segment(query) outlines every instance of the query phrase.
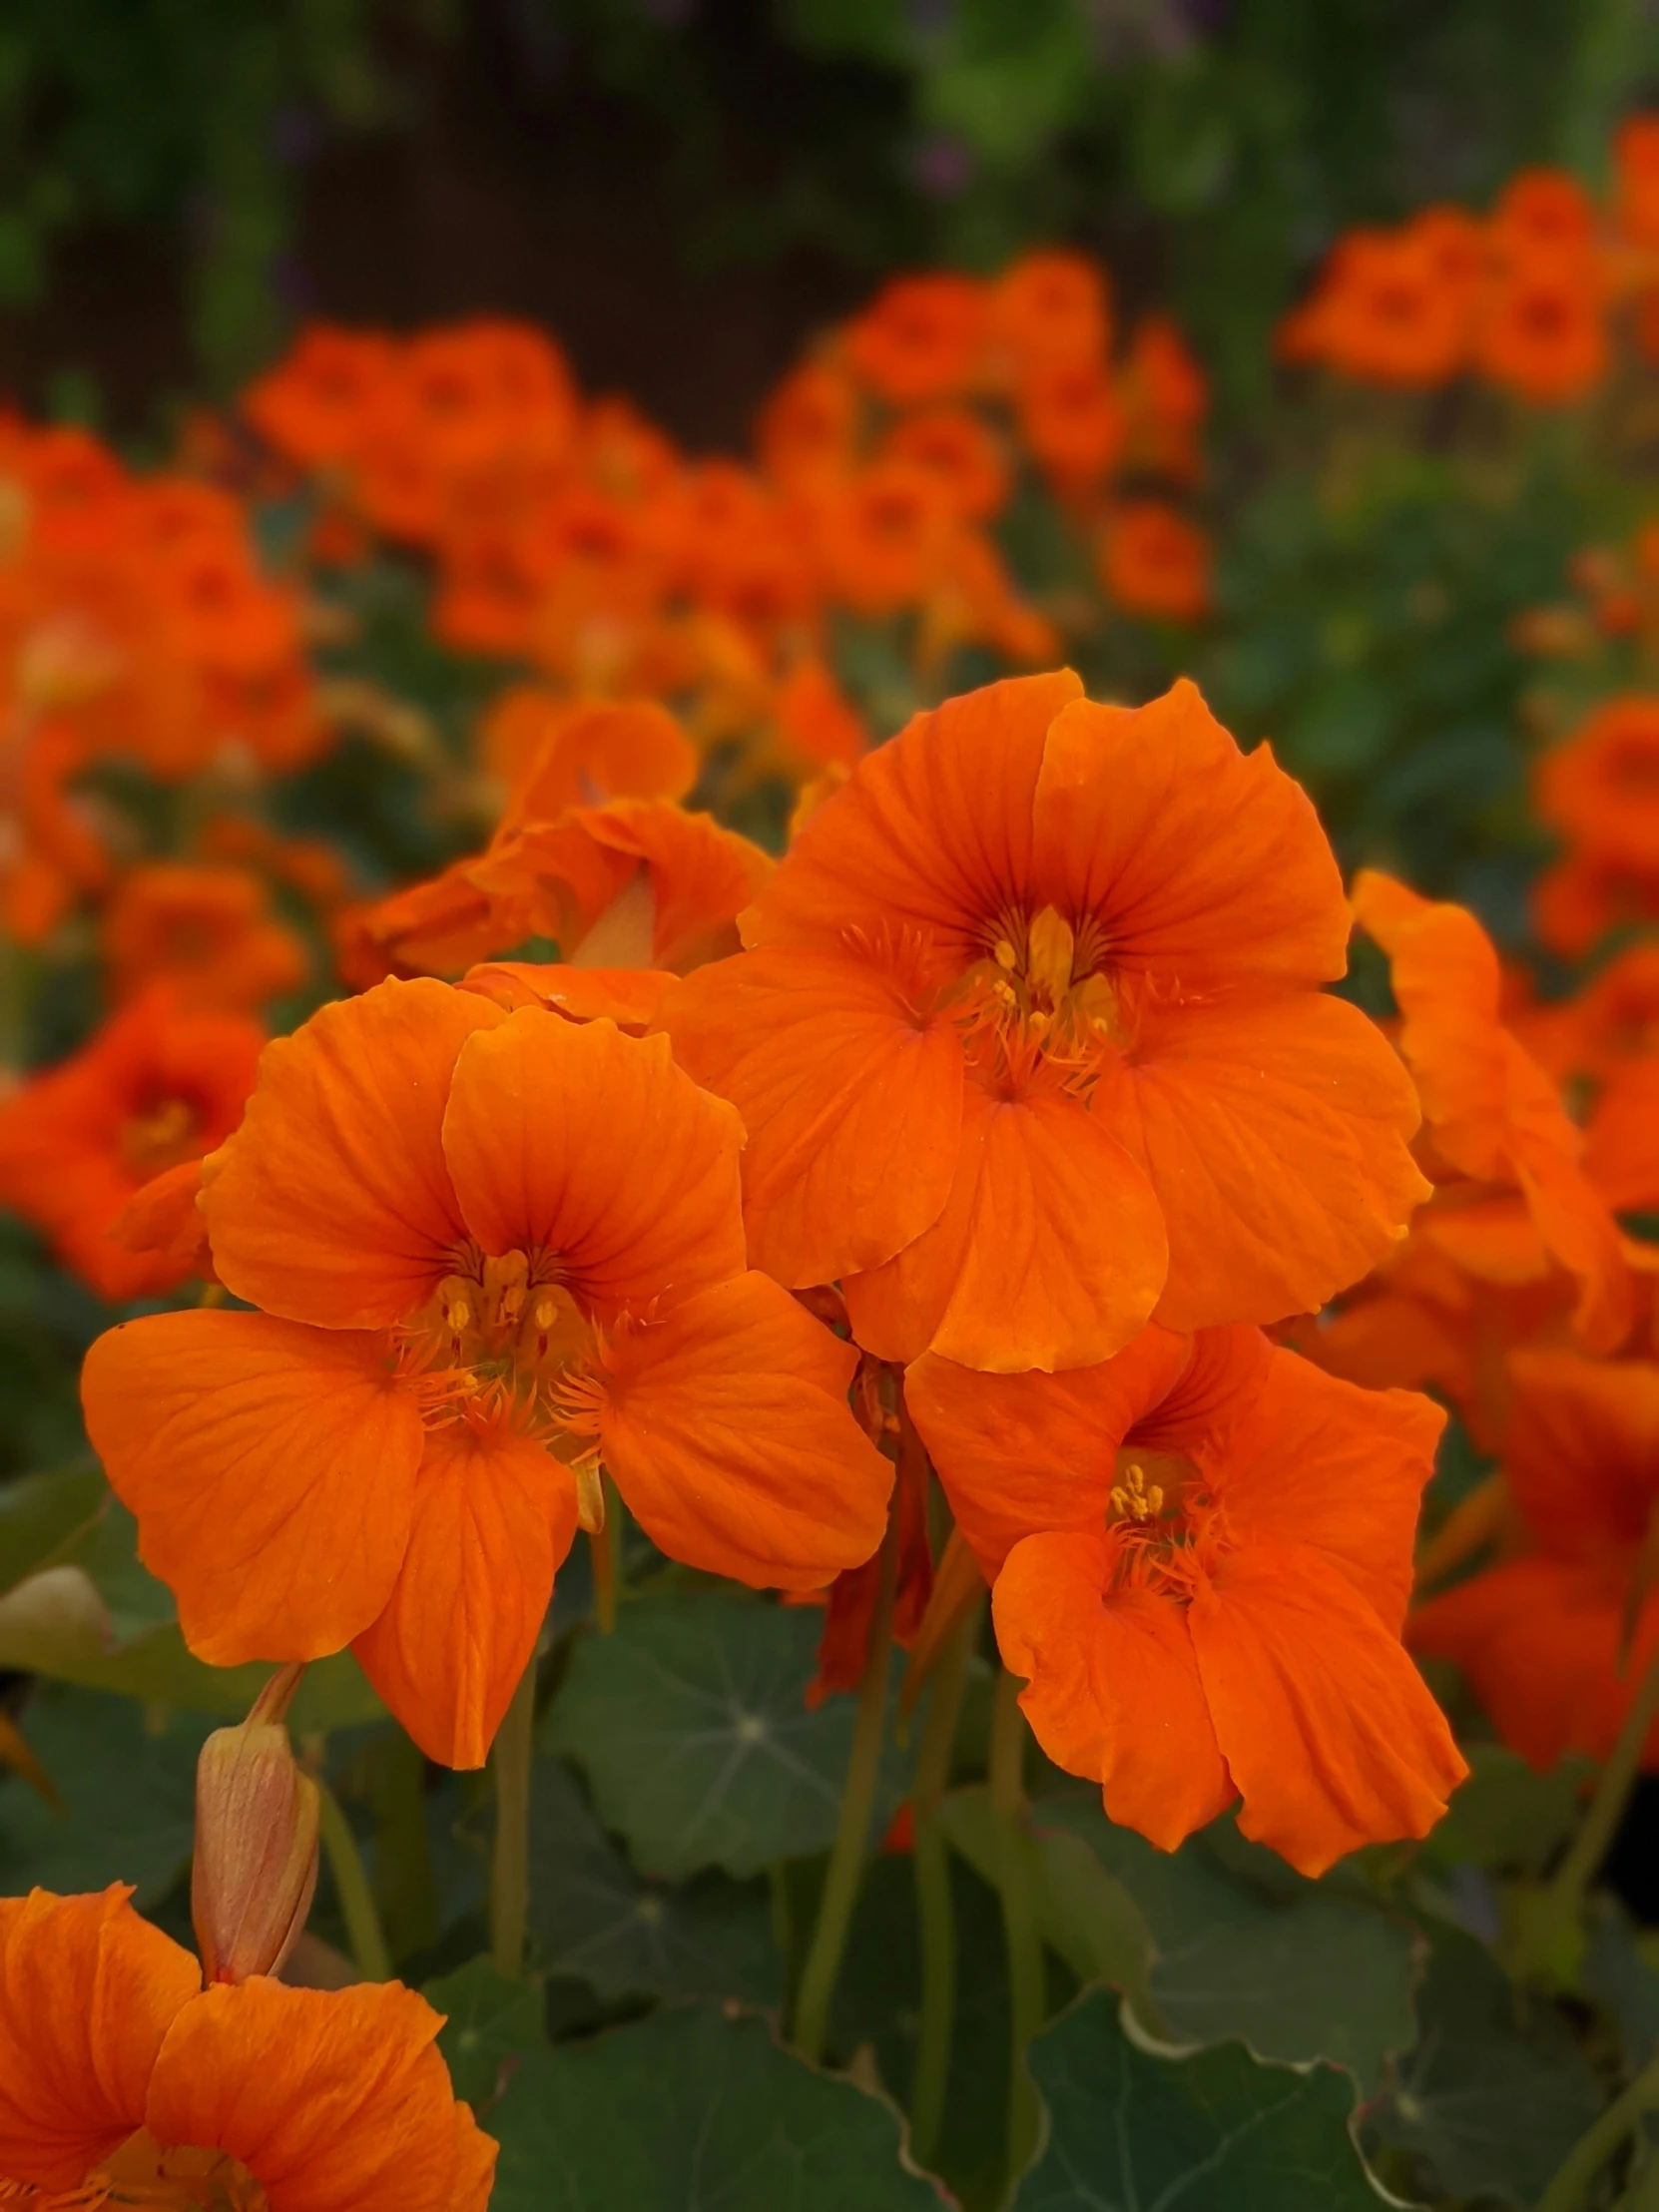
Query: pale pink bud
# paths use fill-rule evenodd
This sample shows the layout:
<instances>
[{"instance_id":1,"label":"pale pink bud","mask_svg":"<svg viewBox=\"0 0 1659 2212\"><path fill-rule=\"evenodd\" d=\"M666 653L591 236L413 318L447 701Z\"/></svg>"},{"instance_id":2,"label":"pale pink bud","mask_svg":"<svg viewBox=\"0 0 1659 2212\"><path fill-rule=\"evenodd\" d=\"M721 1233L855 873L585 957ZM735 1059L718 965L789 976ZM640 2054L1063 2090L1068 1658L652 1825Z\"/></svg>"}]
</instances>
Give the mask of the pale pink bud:
<instances>
[{"instance_id":1,"label":"pale pink bud","mask_svg":"<svg viewBox=\"0 0 1659 2212\"><path fill-rule=\"evenodd\" d=\"M245 1723L215 1732L204 1745L198 1764L196 1837L192 1884L192 1915L207 1982L236 1982L276 1971L304 1928L317 1878L320 1799L316 1784L296 1765L283 1717L304 1668L293 1665L273 1676Z\"/></svg>"}]
</instances>

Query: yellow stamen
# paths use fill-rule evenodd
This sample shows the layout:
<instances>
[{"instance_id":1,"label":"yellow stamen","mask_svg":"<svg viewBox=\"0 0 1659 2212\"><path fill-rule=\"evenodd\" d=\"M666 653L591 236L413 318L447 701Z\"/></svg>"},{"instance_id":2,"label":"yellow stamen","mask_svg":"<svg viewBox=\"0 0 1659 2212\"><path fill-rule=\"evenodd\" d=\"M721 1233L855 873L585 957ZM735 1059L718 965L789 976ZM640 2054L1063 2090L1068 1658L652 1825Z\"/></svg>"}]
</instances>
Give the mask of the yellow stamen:
<instances>
[{"instance_id":1,"label":"yellow stamen","mask_svg":"<svg viewBox=\"0 0 1659 2212\"><path fill-rule=\"evenodd\" d=\"M1008 938L997 938L993 948L993 956L998 966L1007 971L1011 971L1017 966L1017 955L1015 946Z\"/></svg>"},{"instance_id":2,"label":"yellow stamen","mask_svg":"<svg viewBox=\"0 0 1659 2212\"><path fill-rule=\"evenodd\" d=\"M1034 994L1045 1000L1050 1008L1059 1006L1070 986L1075 949L1075 936L1071 927L1053 906L1044 906L1030 923L1027 941L1026 974Z\"/></svg>"},{"instance_id":3,"label":"yellow stamen","mask_svg":"<svg viewBox=\"0 0 1659 2212\"><path fill-rule=\"evenodd\" d=\"M1110 1500L1113 1511L1119 1519L1139 1522L1154 1519L1162 1512L1165 1492L1160 1484L1148 1484L1143 1466L1132 1462L1125 1468L1123 1483L1112 1487Z\"/></svg>"},{"instance_id":4,"label":"yellow stamen","mask_svg":"<svg viewBox=\"0 0 1659 2212\"><path fill-rule=\"evenodd\" d=\"M603 1477L597 1456L589 1455L574 1462L571 1469L576 1483L578 1524L592 1536L603 1532L606 1522L606 1507Z\"/></svg>"}]
</instances>

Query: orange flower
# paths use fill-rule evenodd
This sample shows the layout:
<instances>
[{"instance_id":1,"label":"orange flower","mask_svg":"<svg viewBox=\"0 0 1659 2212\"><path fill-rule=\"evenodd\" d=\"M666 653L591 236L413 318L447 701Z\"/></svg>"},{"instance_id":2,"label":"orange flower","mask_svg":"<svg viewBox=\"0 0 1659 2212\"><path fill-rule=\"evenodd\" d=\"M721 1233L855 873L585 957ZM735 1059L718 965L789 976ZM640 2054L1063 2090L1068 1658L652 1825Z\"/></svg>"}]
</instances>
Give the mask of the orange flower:
<instances>
[{"instance_id":1,"label":"orange flower","mask_svg":"<svg viewBox=\"0 0 1659 2212\"><path fill-rule=\"evenodd\" d=\"M0 1113L0 1199L46 1234L58 1259L104 1299L121 1301L169 1289L195 1272L189 1256L134 1252L113 1241L109 1232L132 1198L154 1179L213 1150L237 1127L254 1081L265 1034L253 1021L234 1014L188 1010L160 987L133 1001L69 1059L29 1079Z\"/></svg>"},{"instance_id":2,"label":"orange flower","mask_svg":"<svg viewBox=\"0 0 1659 2212\"><path fill-rule=\"evenodd\" d=\"M1203 372L1174 323L1167 316L1151 315L1137 325L1126 360L1121 393L1126 415L1125 458L1185 482L1195 477L1199 469L1198 435L1208 408L1208 388Z\"/></svg>"},{"instance_id":3,"label":"orange flower","mask_svg":"<svg viewBox=\"0 0 1659 2212\"><path fill-rule=\"evenodd\" d=\"M1537 1549L1501 1561L1415 1609L1405 1631L1412 1648L1460 1666L1502 1738L1543 1772L1571 1750L1606 1759L1659 1637L1659 1597L1652 1584L1652 1533L1659 1496L1659 1368L1642 1362L1592 1363L1560 1351L1526 1351L1512 1359L1515 1414L1505 1457L1507 1483ZM1643 1767L1659 1771L1658 1723L1643 1749Z\"/></svg>"},{"instance_id":4,"label":"orange flower","mask_svg":"<svg viewBox=\"0 0 1659 2212\"><path fill-rule=\"evenodd\" d=\"M964 1531L993 1582L993 1617L1005 1664L1029 1680L1020 1701L1043 1748L1063 1768L1101 1781L1107 1815L1170 1851L1242 1796L1241 1829L1314 1876L1361 1844L1427 1833L1465 1770L1437 1708L1400 1646L1416 1511L1443 1417L1427 1400L1404 1392L1363 1393L1245 1329L1205 1331L1189 1344L1153 1328L1117 1360L1062 1376L981 1377L928 1354L907 1373L906 1398Z\"/></svg>"},{"instance_id":5,"label":"orange flower","mask_svg":"<svg viewBox=\"0 0 1659 2212\"><path fill-rule=\"evenodd\" d=\"M955 512L972 521L996 514L1005 505L1008 489L1008 466L1000 444L985 423L964 407L937 406L902 417L888 432L879 450L882 455L917 467L933 475Z\"/></svg>"},{"instance_id":6,"label":"orange flower","mask_svg":"<svg viewBox=\"0 0 1659 2212\"><path fill-rule=\"evenodd\" d=\"M391 387L397 355L392 340L374 333L348 331L321 322L308 325L286 358L243 394L242 410L265 438L287 457L309 468L344 461L357 455Z\"/></svg>"},{"instance_id":7,"label":"orange flower","mask_svg":"<svg viewBox=\"0 0 1659 2212\"><path fill-rule=\"evenodd\" d=\"M310 963L297 935L272 915L266 886L247 869L157 862L127 871L105 911L101 928L102 949L115 997L125 1001L154 980L170 984L183 1002L250 1012L304 982Z\"/></svg>"},{"instance_id":8,"label":"orange flower","mask_svg":"<svg viewBox=\"0 0 1659 2212\"><path fill-rule=\"evenodd\" d=\"M849 471L855 450L860 401L856 386L842 370L825 363L808 362L789 374L768 399L758 426L758 445L764 472L788 493L809 493L835 482Z\"/></svg>"},{"instance_id":9,"label":"orange flower","mask_svg":"<svg viewBox=\"0 0 1659 2212\"><path fill-rule=\"evenodd\" d=\"M569 808L557 819L502 830L483 854L455 863L437 877L341 917L335 933L342 974L360 987L392 973L453 975L537 936L556 939L565 962L588 967L635 967L680 972L730 952L737 943L736 916L760 888L773 865L764 851L710 818L655 801L617 801L603 807Z\"/></svg>"},{"instance_id":10,"label":"orange flower","mask_svg":"<svg viewBox=\"0 0 1659 2212\"><path fill-rule=\"evenodd\" d=\"M186 2208L219 2203L247 2212L485 2212L497 2151L453 2093L435 2038L443 2021L420 1996L394 1982L326 1992L289 1988L264 1975L204 1990L197 1959L132 1910L129 1890L116 1886L99 1896L0 1899L0 2199L35 2212L74 2212L107 2204Z\"/></svg>"},{"instance_id":11,"label":"orange flower","mask_svg":"<svg viewBox=\"0 0 1659 2212\"><path fill-rule=\"evenodd\" d=\"M1616 213L1618 224L1627 238L1646 247L1659 247L1659 115L1649 114L1629 117L1615 133Z\"/></svg>"},{"instance_id":12,"label":"orange flower","mask_svg":"<svg viewBox=\"0 0 1659 2212\"><path fill-rule=\"evenodd\" d=\"M810 654L800 660L778 693L777 712L780 733L795 763L814 773L832 767L850 770L869 749L870 737L864 722L844 696L828 665Z\"/></svg>"},{"instance_id":13,"label":"orange flower","mask_svg":"<svg viewBox=\"0 0 1659 2212\"><path fill-rule=\"evenodd\" d=\"M1011 1370L1089 1365L1119 1350L1155 1310L1172 1328L1314 1310L1387 1250L1423 1189L1403 1145L1417 1118L1408 1085L1382 1038L1356 1009L1317 988L1344 971L1347 918L1334 861L1308 801L1263 749L1246 760L1188 683L1140 711L1092 705L1070 672L994 684L915 719L813 816L742 924L751 950L683 982L665 1018L679 1057L744 1115L747 1218L754 1262L795 1288L842 1278L858 1341L880 1357L907 1361L929 1345L969 1365Z\"/></svg>"},{"instance_id":14,"label":"orange flower","mask_svg":"<svg viewBox=\"0 0 1659 2212\"><path fill-rule=\"evenodd\" d=\"M186 1639L209 1663L313 1658L350 1644L385 1701L428 1755L455 1766L479 1766L533 1647L576 1524L602 1524L601 1460L652 1538L674 1557L760 1586L815 1587L876 1548L891 1471L854 1425L844 1397L854 1356L766 1277L744 1271L736 1116L674 1067L665 1046L528 1008L510 1016L485 998L422 979L330 1005L268 1051L244 1127L211 1161L201 1202L220 1279L259 1312L196 1311L143 1319L103 1336L88 1355L82 1383L90 1433L116 1490L137 1514L145 1561L175 1589Z\"/></svg>"},{"instance_id":15,"label":"orange flower","mask_svg":"<svg viewBox=\"0 0 1659 2212\"><path fill-rule=\"evenodd\" d=\"M1362 870L1352 892L1356 916L1388 956L1393 993L1402 1017L1398 1047L1417 1085L1442 1200L1471 1207L1469 1257L1474 1261L1495 1230L1499 1243L1498 1271L1514 1280L1516 1238L1538 1277L1553 1263L1578 1283L1575 1326L1586 1348L1606 1352L1619 1345L1631 1325L1633 1289L1608 1209L1581 1169L1582 1137L1567 1115L1549 1079L1500 1021L1501 975L1495 950L1472 914L1452 904L1430 902L1379 871ZM1442 1219L1437 1234L1455 1234Z\"/></svg>"},{"instance_id":16,"label":"orange flower","mask_svg":"<svg viewBox=\"0 0 1659 2212\"><path fill-rule=\"evenodd\" d=\"M1092 488L1110 469L1123 448L1127 428L1123 407L1103 362L1039 362L1022 376L1015 395L1019 435L1061 494L1074 495Z\"/></svg>"},{"instance_id":17,"label":"orange flower","mask_svg":"<svg viewBox=\"0 0 1659 2212\"><path fill-rule=\"evenodd\" d=\"M1457 374L1468 354L1475 289L1481 267L1477 228L1457 211L1434 209L1399 231L1357 231L1342 239L1311 300L1281 327L1280 348L1289 357L1323 359L1354 376L1408 388L1434 386Z\"/></svg>"},{"instance_id":18,"label":"orange flower","mask_svg":"<svg viewBox=\"0 0 1659 2212\"><path fill-rule=\"evenodd\" d=\"M935 273L893 278L843 333L845 356L853 371L886 400L899 405L958 396L969 385L978 366L986 333L987 295L980 283L954 275Z\"/></svg>"},{"instance_id":19,"label":"orange flower","mask_svg":"<svg viewBox=\"0 0 1659 2212\"><path fill-rule=\"evenodd\" d=\"M479 730L479 747L487 771L509 791L501 828L515 829L532 820L555 820L567 807L624 798L681 800L697 781L698 755L676 719L656 701L565 701L537 686L513 686L494 701Z\"/></svg>"},{"instance_id":20,"label":"orange flower","mask_svg":"<svg viewBox=\"0 0 1659 2212\"><path fill-rule=\"evenodd\" d=\"M995 338L1007 354L1016 379L1035 367L1103 364L1110 350L1112 333L1110 294L1103 270L1088 258L1060 248L1027 253L997 279L990 294L990 319Z\"/></svg>"},{"instance_id":21,"label":"orange flower","mask_svg":"<svg viewBox=\"0 0 1659 2212\"><path fill-rule=\"evenodd\" d=\"M953 498L934 471L911 461L886 458L861 469L819 505L817 516L821 559L830 590L844 605L869 616L889 615L917 602L941 571L961 526Z\"/></svg>"},{"instance_id":22,"label":"orange flower","mask_svg":"<svg viewBox=\"0 0 1659 2212\"><path fill-rule=\"evenodd\" d=\"M1160 501L1141 499L1118 507L1107 527L1101 544L1100 576L1107 591L1120 607L1133 614L1182 622L1195 622L1209 610L1211 553L1208 537L1175 509Z\"/></svg>"},{"instance_id":23,"label":"orange flower","mask_svg":"<svg viewBox=\"0 0 1659 2212\"><path fill-rule=\"evenodd\" d=\"M1659 878L1659 696L1636 693L1610 699L1592 711L1564 744L1543 758L1537 773L1535 795L1539 815L1575 848L1607 866L1633 876Z\"/></svg>"}]
</instances>

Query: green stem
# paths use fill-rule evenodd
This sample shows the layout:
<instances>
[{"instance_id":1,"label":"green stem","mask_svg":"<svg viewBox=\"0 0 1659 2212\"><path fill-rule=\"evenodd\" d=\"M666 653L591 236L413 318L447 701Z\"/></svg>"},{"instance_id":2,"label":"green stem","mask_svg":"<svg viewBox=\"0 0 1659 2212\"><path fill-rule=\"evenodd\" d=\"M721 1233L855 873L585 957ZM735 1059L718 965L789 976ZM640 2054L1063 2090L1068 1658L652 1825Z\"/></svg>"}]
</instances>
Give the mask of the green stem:
<instances>
[{"instance_id":1,"label":"green stem","mask_svg":"<svg viewBox=\"0 0 1659 2212\"><path fill-rule=\"evenodd\" d=\"M1579 2212L1597 2176L1646 2112L1659 2105L1659 2057L1653 2058L1574 2146L1538 2202L1537 2212Z\"/></svg>"},{"instance_id":2,"label":"green stem","mask_svg":"<svg viewBox=\"0 0 1659 2212\"><path fill-rule=\"evenodd\" d=\"M354 1834L339 1802L327 1785L318 1779L320 1803L319 1830L356 1968L363 1981L380 1982L391 1979L391 1963L378 1914Z\"/></svg>"},{"instance_id":3,"label":"green stem","mask_svg":"<svg viewBox=\"0 0 1659 2212\"><path fill-rule=\"evenodd\" d=\"M1567 1852L1550 1881L1548 1894L1552 1908L1576 1914L1612 1843L1632 1792L1649 1731L1659 1710L1659 1649L1657 1645L1635 1692L1611 1754L1600 1773L1586 1813Z\"/></svg>"},{"instance_id":4,"label":"green stem","mask_svg":"<svg viewBox=\"0 0 1659 2212\"><path fill-rule=\"evenodd\" d=\"M1007 2139L1007 2167L1010 2183L1025 2169L1035 2152L1040 2126L1040 2103L1026 2064L1026 2048L1042 2025L1046 2009L1045 1969L1025 1822L1023 1771L1026 1724L1017 1702L1020 1682L1000 1668L994 1696L989 1753L989 1794L999 1839L999 1878L1010 1990L1010 2062Z\"/></svg>"},{"instance_id":5,"label":"green stem","mask_svg":"<svg viewBox=\"0 0 1659 2212\"><path fill-rule=\"evenodd\" d=\"M913 1868L917 1899L921 1985L919 2026L910 2108L911 2153L925 2167L935 2154L944 2111L950 2065L955 1998L955 1940L947 1838L937 1813L946 1790L968 1665L981 1608L974 1604L952 1631L936 1665L919 1750L911 1801L914 1831Z\"/></svg>"},{"instance_id":6,"label":"green stem","mask_svg":"<svg viewBox=\"0 0 1659 2212\"><path fill-rule=\"evenodd\" d=\"M537 1671L532 1657L504 1716L492 1753L496 1803L496 1820L490 1900L491 1955L497 1970L507 1978L518 1979L523 1971L528 1900L530 1790Z\"/></svg>"},{"instance_id":7,"label":"green stem","mask_svg":"<svg viewBox=\"0 0 1659 2212\"><path fill-rule=\"evenodd\" d=\"M861 1876L876 1791L886 1717L896 1570L896 1521L890 1518L880 1557L878 1589L856 1711L840 1815L800 1985L794 2038L797 2048L811 2060L821 2060L828 2032L830 2012Z\"/></svg>"}]
</instances>

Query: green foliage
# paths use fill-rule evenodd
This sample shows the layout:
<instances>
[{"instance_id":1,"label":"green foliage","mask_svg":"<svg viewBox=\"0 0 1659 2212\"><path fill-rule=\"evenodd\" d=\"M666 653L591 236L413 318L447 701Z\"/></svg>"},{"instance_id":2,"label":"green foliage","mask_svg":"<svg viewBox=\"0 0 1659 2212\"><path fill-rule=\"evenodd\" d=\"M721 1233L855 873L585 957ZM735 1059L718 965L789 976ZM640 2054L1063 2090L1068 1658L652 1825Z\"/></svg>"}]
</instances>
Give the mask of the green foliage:
<instances>
[{"instance_id":1,"label":"green foliage","mask_svg":"<svg viewBox=\"0 0 1659 2212\"><path fill-rule=\"evenodd\" d=\"M715 2204L730 2212L921 2212L939 2201L930 2184L899 2166L897 2114L844 2080L830 2079L780 2047L766 2021L727 2005L668 2006L645 2021L523 2059L488 2121L502 2145L494 2212L684 2212Z\"/></svg>"},{"instance_id":2,"label":"green foliage","mask_svg":"<svg viewBox=\"0 0 1659 2212\"><path fill-rule=\"evenodd\" d=\"M1348 2129L1353 2090L1338 2071L1316 2065L1300 2070L1264 2064L1232 2043L1182 2059L1144 2049L1125 2031L1112 1996L1099 1990L1086 1996L1031 2046L1030 2065L1050 2112L1048 2143L1014 2199L1015 2212L1139 2212L1147 2205L1180 2203L1184 2212L1374 2212L1379 2198Z\"/></svg>"},{"instance_id":3,"label":"green foliage","mask_svg":"<svg viewBox=\"0 0 1659 2212\"><path fill-rule=\"evenodd\" d=\"M641 1872L675 1881L713 1867L739 1877L754 1876L776 1861L828 1849L834 1835L852 1727L852 1699L832 1696L812 1712L804 1707L823 1619L816 1609L786 1607L714 1589L666 1594L622 1609L614 1635L580 1638L549 1721L547 1748L567 1753L584 1767L603 1823L623 1836ZM906 1761L895 1752L885 1762L883 1821L902 1794Z\"/></svg>"},{"instance_id":4,"label":"green foliage","mask_svg":"<svg viewBox=\"0 0 1659 2212\"><path fill-rule=\"evenodd\" d=\"M438 2040L457 2095L481 2111L491 2106L519 2059L546 2044L542 2005L537 1991L522 1981L504 1977L488 1960L479 1956L452 1973L425 1984L421 1993L446 2019Z\"/></svg>"}]
</instances>

